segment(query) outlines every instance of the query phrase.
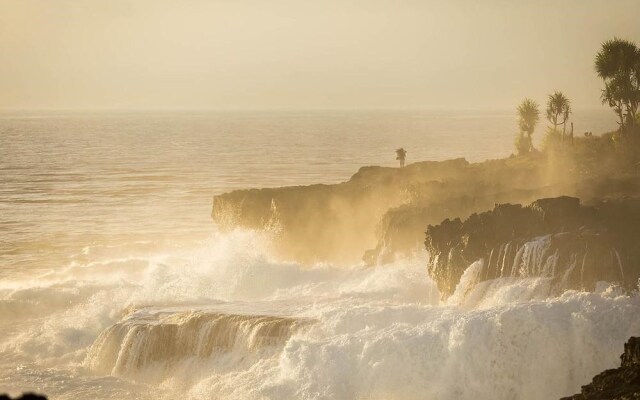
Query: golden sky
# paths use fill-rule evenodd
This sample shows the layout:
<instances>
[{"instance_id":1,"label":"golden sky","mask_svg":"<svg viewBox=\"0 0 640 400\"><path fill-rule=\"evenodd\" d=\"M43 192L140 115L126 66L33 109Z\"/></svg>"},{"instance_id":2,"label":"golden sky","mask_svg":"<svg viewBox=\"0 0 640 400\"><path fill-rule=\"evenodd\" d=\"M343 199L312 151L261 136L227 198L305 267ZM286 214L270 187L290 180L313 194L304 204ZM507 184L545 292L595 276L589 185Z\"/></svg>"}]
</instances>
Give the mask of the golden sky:
<instances>
[{"instance_id":1,"label":"golden sky","mask_svg":"<svg viewBox=\"0 0 640 400\"><path fill-rule=\"evenodd\" d=\"M593 59L602 41L617 36L640 42L640 0L315 0L0 0L0 109L352 109L375 108L513 108L525 95L543 101L548 93L557 89L564 91L576 107L598 107L601 84L593 70Z\"/></svg>"}]
</instances>

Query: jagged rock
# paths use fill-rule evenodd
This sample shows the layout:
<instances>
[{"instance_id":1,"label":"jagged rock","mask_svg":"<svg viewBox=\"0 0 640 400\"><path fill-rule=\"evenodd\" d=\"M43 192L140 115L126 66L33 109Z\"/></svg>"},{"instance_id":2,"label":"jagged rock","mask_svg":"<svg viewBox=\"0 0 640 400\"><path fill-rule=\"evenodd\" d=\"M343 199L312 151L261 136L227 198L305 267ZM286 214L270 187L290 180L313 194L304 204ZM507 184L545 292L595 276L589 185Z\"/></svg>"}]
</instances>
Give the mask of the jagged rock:
<instances>
[{"instance_id":1,"label":"jagged rock","mask_svg":"<svg viewBox=\"0 0 640 400\"><path fill-rule=\"evenodd\" d=\"M591 383L582 387L581 393L561 399L562 400L625 400L640 399L640 337L631 337L624 347L624 352L621 357L621 364L620 368L607 370L594 377Z\"/></svg>"},{"instance_id":2,"label":"jagged rock","mask_svg":"<svg viewBox=\"0 0 640 400\"><path fill-rule=\"evenodd\" d=\"M428 271L437 284L443 297L451 295L465 270L473 261L482 260L483 266L478 280L486 280L509 276L526 277L536 276L551 278L557 291L570 288L592 290L598 281L617 282L628 288L636 288L640 271L638 260L638 242L640 238L640 201L633 199L598 203L591 206L582 206L577 198L561 197L536 200L528 206L505 204L496 205L492 211L472 215L465 221L448 219L437 225L429 225L426 232L425 246L430 255Z\"/></svg>"}]
</instances>

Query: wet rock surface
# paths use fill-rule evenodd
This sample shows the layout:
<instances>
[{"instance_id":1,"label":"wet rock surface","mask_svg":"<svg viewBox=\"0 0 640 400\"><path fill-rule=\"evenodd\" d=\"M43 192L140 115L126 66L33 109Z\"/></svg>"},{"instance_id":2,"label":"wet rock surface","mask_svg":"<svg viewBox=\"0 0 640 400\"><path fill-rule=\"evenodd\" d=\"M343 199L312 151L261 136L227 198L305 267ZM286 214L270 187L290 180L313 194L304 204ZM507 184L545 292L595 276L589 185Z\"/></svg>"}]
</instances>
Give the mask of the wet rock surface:
<instances>
[{"instance_id":1,"label":"wet rock surface","mask_svg":"<svg viewBox=\"0 0 640 400\"><path fill-rule=\"evenodd\" d=\"M640 337L631 337L624 347L624 352L621 357L621 364L620 368L607 370L597 375L593 378L592 382L582 387L581 393L561 399L562 400L623 400L640 399Z\"/></svg>"},{"instance_id":2,"label":"wet rock surface","mask_svg":"<svg viewBox=\"0 0 640 400\"><path fill-rule=\"evenodd\" d=\"M515 204L499 204L491 211L471 215L467 220L447 219L437 225L429 225L426 232L425 246L430 255L427 271L437 284L444 298L451 295L465 270L473 261L482 260L483 266L479 277L480 281L504 277L544 277L552 279L557 290L572 289L593 290L597 281L616 282L628 288L636 288L640 273L638 243L640 236L640 201L635 198L600 202L587 206L581 205L579 199L567 196L537 200L527 206Z\"/></svg>"}]
</instances>

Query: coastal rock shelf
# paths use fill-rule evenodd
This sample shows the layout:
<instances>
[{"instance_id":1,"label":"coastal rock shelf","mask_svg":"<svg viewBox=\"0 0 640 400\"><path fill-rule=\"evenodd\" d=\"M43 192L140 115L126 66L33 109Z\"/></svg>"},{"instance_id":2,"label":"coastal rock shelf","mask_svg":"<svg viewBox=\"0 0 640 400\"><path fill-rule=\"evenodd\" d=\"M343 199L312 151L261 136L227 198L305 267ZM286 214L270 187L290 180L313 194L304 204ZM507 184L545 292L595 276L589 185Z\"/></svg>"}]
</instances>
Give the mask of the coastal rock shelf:
<instances>
[{"instance_id":1,"label":"coastal rock shelf","mask_svg":"<svg viewBox=\"0 0 640 400\"><path fill-rule=\"evenodd\" d=\"M430 224L438 224L446 219L464 218L492 209L495 204L514 203L527 204L541 198L572 196L591 203L604 200L640 196L640 178L637 170L610 147L611 137L604 136L587 140L577 140L571 151L561 155L536 153L522 156L471 163L463 159L417 162L403 168L363 167L346 182L337 184L238 190L214 196L211 216L217 226L224 231L239 228L266 230L274 234L274 249L282 258L308 264L327 262L338 264L354 264L363 260L368 265L385 264L422 250L425 228Z\"/></svg>"},{"instance_id":2,"label":"coastal rock shelf","mask_svg":"<svg viewBox=\"0 0 640 400\"><path fill-rule=\"evenodd\" d=\"M443 297L448 297L453 293L463 274L470 264L479 260L482 266L475 278L477 282L506 277L535 277L550 278L554 292L558 293L566 289L593 290L598 281L616 282L628 289L637 288L640 271L640 252L636 242L640 232L640 202L636 199L599 202L589 206L581 205L579 199L570 196L537 200L527 206L508 204L496 205L492 211L472 215L464 221L457 219L447 219L437 225L430 225L426 232L425 246L430 256L428 267L429 274L436 282Z\"/></svg>"}]
</instances>

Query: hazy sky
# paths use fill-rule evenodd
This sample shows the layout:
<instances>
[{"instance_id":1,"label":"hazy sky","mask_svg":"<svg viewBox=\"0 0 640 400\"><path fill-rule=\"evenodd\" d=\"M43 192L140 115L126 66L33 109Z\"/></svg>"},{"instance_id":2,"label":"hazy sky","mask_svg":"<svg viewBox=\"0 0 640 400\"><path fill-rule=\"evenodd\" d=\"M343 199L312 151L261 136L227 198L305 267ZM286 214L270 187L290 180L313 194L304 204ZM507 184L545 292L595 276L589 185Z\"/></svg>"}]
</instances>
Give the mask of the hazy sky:
<instances>
[{"instance_id":1,"label":"hazy sky","mask_svg":"<svg viewBox=\"0 0 640 400\"><path fill-rule=\"evenodd\" d=\"M602 41L617 35L640 42L640 0L361 0L228 0L0 0L0 109L47 108L67 109L126 108L158 109L365 108L511 108L526 95L543 102L550 91L561 89L572 99L575 107L600 107L599 94L602 84L593 72L593 59Z\"/></svg>"}]
</instances>

